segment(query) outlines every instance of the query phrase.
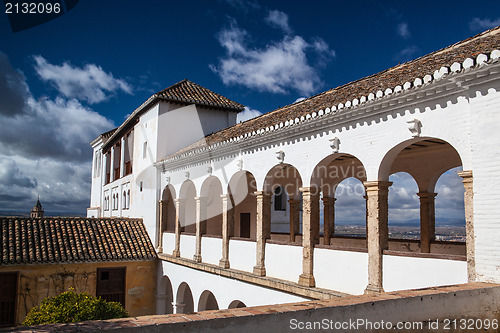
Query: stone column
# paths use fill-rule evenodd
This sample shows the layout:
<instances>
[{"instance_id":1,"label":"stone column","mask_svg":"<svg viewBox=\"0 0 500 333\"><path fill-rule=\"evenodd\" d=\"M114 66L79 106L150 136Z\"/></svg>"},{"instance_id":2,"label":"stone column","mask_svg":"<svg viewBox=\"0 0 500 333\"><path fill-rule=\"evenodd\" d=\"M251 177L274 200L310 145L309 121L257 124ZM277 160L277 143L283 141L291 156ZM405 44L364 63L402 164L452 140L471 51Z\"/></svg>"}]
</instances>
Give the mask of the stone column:
<instances>
[{"instance_id":1,"label":"stone column","mask_svg":"<svg viewBox=\"0 0 500 333\"><path fill-rule=\"evenodd\" d=\"M163 251L163 234L166 228L167 220L167 203L169 202L160 199L159 204L159 214L158 243L157 252L162 253Z\"/></svg>"},{"instance_id":2,"label":"stone column","mask_svg":"<svg viewBox=\"0 0 500 333\"><path fill-rule=\"evenodd\" d=\"M219 266L223 268L230 268L229 257L229 241L232 234L233 227L234 221L234 209L232 206L230 195L226 194L227 195L221 195L222 201L222 237L222 257L219 262Z\"/></svg>"},{"instance_id":3,"label":"stone column","mask_svg":"<svg viewBox=\"0 0 500 333\"><path fill-rule=\"evenodd\" d=\"M295 242L295 236L299 233L300 229L300 200L296 200L292 198L288 200L290 211L289 209L290 215L290 242Z\"/></svg>"},{"instance_id":4,"label":"stone column","mask_svg":"<svg viewBox=\"0 0 500 333\"><path fill-rule=\"evenodd\" d=\"M365 233L366 237L365 242L365 246L367 249L368 245L368 197L366 194L366 186L365 189L365 194L363 197L365 200Z\"/></svg>"},{"instance_id":5,"label":"stone column","mask_svg":"<svg viewBox=\"0 0 500 333\"><path fill-rule=\"evenodd\" d=\"M114 158L115 152L115 148L114 144L111 148L110 165L110 183L114 181Z\"/></svg>"},{"instance_id":6,"label":"stone column","mask_svg":"<svg viewBox=\"0 0 500 333\"><path fill-rule=\"evenodd\" d=\"M383 292L383 250L388 248L388 189L392 182L384 181L368 181L364 183L366 188L367 202L367 229L368 251L368 285L365 290L365 293L378 293Z\"/></svg>"},{"instance_id":7,"label":"stone column","mask_svg":"<svg viewBox=\"0 0 500 333\"><path fill-rule=\"evenodd\" d=\"M336 198L323 197L324 211L324 232L323 245L330 245L330 237L334 234L335 216L335 204Z\"/></svg>"},{"instance_id":8,"label":"stone column","mask_svg":"<svg viewBox=\"0 0 500 333\"><path fill-rule=\"evenodd\" d=\"M270 230L271 218L271 194L263 191L257 191L255 192L257 204L256 225L256 265L254 266L253 273L259 276L266 276L265 261L265 247L268 230Z\"/></svg>"},{"instance_id":9,"label":"stone column","mask_svg":"<svg viewBox=\"0 0 500 333\"><path fill-rule=\"evenodd\" d=\"M180 257L180 245L181 227L181 223L184 219L185 211L184 213L185 206L184 208L185 199L176 199L174 200L176 209L175 230L175 247L173 252L173 256L176 257Z\"/></svg>"},{"instance_id":10,"label":"stone column","mask_svg":"<svg viewBox=\"0 0 500 333\"><path fill-rule=\"evenodd\" d=\"M473 196L473 174L472 170L467 170L458 173L459 176L463 178L463 182L465 190L464 195L465 221L466 219L466 246L467 260L468 282L476 282L475 255L475 249L474 226Z\"/></svg>"},{"instance_id":11,"label":"stone column","mask_svg":"<svg viewBox=\"0 0 500 333\"><path fill-rule=\"evenodd\" d=\"M121 139L120 152L120 177L124 177L125 173L125 148L124 150L125 144L125 137L122 137Z\"/></svg>"},{"instance_id":12,"label":"stone column","mask_svg":"<svg viewBox=\"0 0 500 333\"><path fill-rule=\"evenodd\" d=\"M195 197L196 217L195 224L196 222L196 248L195 253L192 259L197 262L202 262L202 236L204 232L203 227L204 222L205 218L205 198L201 197Z\"/></svg>"},{"instance_id":13,"label":"stone column","mask_svg":"<svg viewBox=\"0 0 500 333\"><path fill-rule=\"evenodd\" d=\"M437 193L420 192L416 194L420 197L420 245L422 253L430 253L430 246L431 242L435 240L435 222L432 217L434 214L434 202L436 194Z\"/></svg>"},{"instance_id":14,"label":"stone column","mask_svg":"<svg viewBox=\"0 0 500 333\"><path fill-rule=\"evenodd\" d=\"M172 304L174 309L174 313L179 314L183 314L184 312L185 303L177 303L173 302Z\"/></svg>"},{"instance_id":15,"label":"stone column","mask_svg":"<svg viewBox=\"0 0 500 333\"><path fill-rule=\"evenodd\" d=\"M302 217L303 225L302 237L303 251L303 271L299 278L298 284L310 287L315 287L315 280L313 274L313 260L316 229L319 229L319 193L315 188L309 187L304 187L299 189L302 193L303 207L303 219Z\"/></svg>"}]
</instances>

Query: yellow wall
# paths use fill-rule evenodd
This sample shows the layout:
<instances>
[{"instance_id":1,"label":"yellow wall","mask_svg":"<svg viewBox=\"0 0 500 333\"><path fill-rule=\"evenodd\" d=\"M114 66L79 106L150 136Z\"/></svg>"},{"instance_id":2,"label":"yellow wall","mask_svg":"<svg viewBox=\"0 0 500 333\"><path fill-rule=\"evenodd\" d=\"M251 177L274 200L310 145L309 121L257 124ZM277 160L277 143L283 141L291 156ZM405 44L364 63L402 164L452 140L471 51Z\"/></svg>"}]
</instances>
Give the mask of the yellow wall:
<instances>
[{"instance_id":1,"label":"yellow wall","mask_svg":"<svg viewBox=\"0 0 500 333\"><path fill-rule=\"evenodd\" d=\"M0 272L19 272L18 282L16 323L21 323L25 318L31 307L39 305L44 298L55 296L73 287L76 292L86 292L92 295L96 295L96 278L97 268L118 267L126 267L125 307L130 316L152 315L156 313L156 275L157 259L148 261L110 262L67 264L42 264L7 266L0 266Z\"/></svg>"}]
</instances>

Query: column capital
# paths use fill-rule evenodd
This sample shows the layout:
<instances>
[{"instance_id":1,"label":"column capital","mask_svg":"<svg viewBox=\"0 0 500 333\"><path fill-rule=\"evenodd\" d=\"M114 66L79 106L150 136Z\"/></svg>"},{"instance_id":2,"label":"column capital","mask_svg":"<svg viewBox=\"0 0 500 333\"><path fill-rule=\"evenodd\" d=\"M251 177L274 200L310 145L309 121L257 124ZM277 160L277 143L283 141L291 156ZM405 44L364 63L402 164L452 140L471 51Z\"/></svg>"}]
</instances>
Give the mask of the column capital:
<instances>
[{"instance_id":1,"label":"column capital","mask_svg":"<svg viewBox=\"0 0 500 333\"><path fill-rule=\"evenodd\" d=\"M319 196L320 192L320 191L319 187L315 186L312 186L308 187L303 187L299 188L303 195L315 196Z\"/></svg>"},{"instance_id":2,"label":"column capital","mask_svg":"<svg viewBox=\"0 0 500 333\"><path fill-rule=\"evenodd\" d=\"M174 198L174 203L179 204L181 204L185 202L187 200L185 199L176 198L175 200Z\"/></svg>"},{"instance_id":3,"label":"column capital","mask_svg":"<svg viewBox=\"0 0 500 333\"><path fill-rule=\"evenodd\" d=\"M325 206L328 205L333 205L337 199L338 198L327 197L323 197L321 200L323 201Z\"/></svg>"},{"instance_id":4,"label":"column capital","mask_svg":"<svg viewBox=\"0 0 500 333\"><path fill-rule=\"evenodd\" d=\"M253 193L257 196L261 196L262 197L267 196L271 196L271 193L266 191L256 191Z\"/></svg>"},{"instance_id":5,"label":"column capital","mask_svg":"<svg viewBox=\"0 0 500 333\"><path fill-rule=\"evenodd\" d=\"M437 195L437 193L425 192L418 192L417 195L419 196L420 200L429 199L434 199Z\"/></svg>"},{"instance_id":6,"label":"column capital","mask_svg":"<svg viewBox=\"0 0 500 333\"><path fill-rule=\"evenodd\" d=\"M373 191L377 191L380 189L386 189L392 185L393 183L389 181L366 181L362 183L365 186L366 190L366 192Z\"/></svg>"},{"instance_id":7,"label":"column capital","mask_svg":"<svg viewBox=\"0 0 500 333\"><path fill-rule=\"evenodd\" d=\"M466 170L458 172L458 175L463 178L463 183L467 183L472 182L473 178L473 174L472 170Z\"/></svg>"}]
</instances>

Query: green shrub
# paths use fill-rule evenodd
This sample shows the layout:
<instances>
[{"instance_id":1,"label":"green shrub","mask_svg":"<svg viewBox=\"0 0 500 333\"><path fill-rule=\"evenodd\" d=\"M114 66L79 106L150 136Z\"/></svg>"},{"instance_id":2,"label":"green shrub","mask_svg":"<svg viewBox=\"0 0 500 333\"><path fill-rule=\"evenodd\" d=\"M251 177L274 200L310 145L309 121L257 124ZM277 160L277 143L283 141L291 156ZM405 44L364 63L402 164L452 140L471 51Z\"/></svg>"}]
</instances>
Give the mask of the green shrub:
<instances>
[{"instance_id":1,"label":"green shrub","mask_svg":"<svg viewBox=\"0 0 500 333\"><path fill-rule=\"evenodd\" d=\"M22 325L27 326L54 323L63 323L84 321L91 320L101 320L127 317L128 314L121 304L117 302L108 302L99 297L95 297L85 293L76 293L72 288L70 290L54 297L45 298L39 307L34 307L31 309Z\"/></svg>"}]
</instances>

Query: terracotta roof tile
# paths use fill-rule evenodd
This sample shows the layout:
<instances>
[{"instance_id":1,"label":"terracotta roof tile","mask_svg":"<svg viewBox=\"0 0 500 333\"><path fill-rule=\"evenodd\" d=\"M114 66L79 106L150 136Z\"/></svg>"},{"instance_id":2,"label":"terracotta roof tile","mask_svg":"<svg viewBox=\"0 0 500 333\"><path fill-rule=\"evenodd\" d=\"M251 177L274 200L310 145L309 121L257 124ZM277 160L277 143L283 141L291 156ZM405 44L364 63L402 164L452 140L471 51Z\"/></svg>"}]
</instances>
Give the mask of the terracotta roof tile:
<instances>
[{"instance_id":1,"label":"terracotta roof tile","mask_svg":"<svg viewBox=\"0 0 500 333\"><path fill-rule=\"evenodd\" d=\"M105 219L83 218L44 218L40 219L9 217L1 217L0 222L0 265L11 265L41 263L55 263L136 260L153 259L157 257L155 250L150 240L143 223L141 219Z\"/></svg>"},{"instance_id":2,"label":"terracotta roof tile","mask_svg":"<svg viewBox=\"0 0 500 333\"><path fill-rule=\"evenodd\" d=\"M454 62L462 63L467 57L474 57L481 53L487 54L496 49L500 49L500 27L496 27L470 38L406 63L401 64L381 72L346 84L319 94L299 102L280 108L257 117L230 127L212 134L165 158L166 160L203 147L221 142L274 125L305 116L309 113L336 106L341 103L345 103L369 94L403 85L407 82L412 82L417 78L422 78L428 74L433 75L434 71L439 70L444 66L451 66Z\"/></svg>"},{"instance_id":3,"label":"terracotta roof tile","mask_svg":"<svg viewBox=\"0 0 500 333\"><path fill-rule=\"evenodd\" d=\"M185 79L157 93L156 96L169 101L193 104L212 107L219 107L228 109L239 112L243 110L244 106L210 90L186 79Z\"/></svg>"}]
</instances>

